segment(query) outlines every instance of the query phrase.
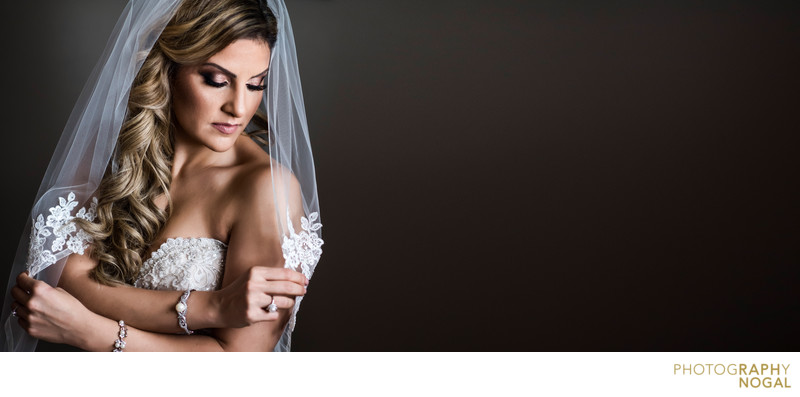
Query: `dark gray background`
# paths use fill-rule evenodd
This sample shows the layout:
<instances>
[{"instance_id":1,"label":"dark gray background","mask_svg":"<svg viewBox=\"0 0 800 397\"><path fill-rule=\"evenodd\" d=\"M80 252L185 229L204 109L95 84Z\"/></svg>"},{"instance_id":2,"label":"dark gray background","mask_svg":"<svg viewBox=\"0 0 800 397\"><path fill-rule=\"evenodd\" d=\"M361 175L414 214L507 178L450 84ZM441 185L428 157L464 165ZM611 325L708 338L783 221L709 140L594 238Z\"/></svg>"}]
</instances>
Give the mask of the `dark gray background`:
<instances>
[{"instance_id":1,"label":"dark gray background","mask_svg":"<svg viewBox=\"0 0 800 397\"><path fill-rule=\"evenodd\" d=\"M798 117L800 18L795 1L458 1L290 0L317 169L323 220L324 254L298 320L294 349L332 351L691 351L800 350L798 277L800 225L798 205ZM5 157L0 164L7 178L1 204L7 215L0 260L10 263L36 190L71 108L106 42L124 0L17 2L2 24Z\"/></svg>"}]
</instances>

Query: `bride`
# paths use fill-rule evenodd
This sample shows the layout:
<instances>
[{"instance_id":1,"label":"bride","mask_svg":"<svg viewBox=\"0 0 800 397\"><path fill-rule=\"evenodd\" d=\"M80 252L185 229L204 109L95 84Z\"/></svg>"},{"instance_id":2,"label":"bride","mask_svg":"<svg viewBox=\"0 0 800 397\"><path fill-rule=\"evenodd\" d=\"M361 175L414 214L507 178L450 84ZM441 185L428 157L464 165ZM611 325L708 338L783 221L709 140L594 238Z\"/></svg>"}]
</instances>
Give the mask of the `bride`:
<instances>
[{"instance_id":1,"label":"bride","mask_svg":"<svg viewBox=\"0 0 800 397\"><path fill-rule=\"evenodd\" d=\"M151 0L131 2L124 10L108 48L69 121L38 194L27 233L14 265L3 310L3 341L8 351L34 350L37 338L93 351L288 351L298 306L322 251L315 178L289 17L281 0Z\"/></svg>"}]
</instances>

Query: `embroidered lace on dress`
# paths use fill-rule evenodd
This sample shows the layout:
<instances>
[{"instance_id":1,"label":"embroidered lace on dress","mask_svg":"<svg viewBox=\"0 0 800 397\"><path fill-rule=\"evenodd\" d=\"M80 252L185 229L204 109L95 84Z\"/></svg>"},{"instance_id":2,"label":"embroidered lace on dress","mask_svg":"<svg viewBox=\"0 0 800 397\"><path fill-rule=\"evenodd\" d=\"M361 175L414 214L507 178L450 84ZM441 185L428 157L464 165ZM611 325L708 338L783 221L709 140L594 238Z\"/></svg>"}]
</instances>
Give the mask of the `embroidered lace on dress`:
<instances>
[{"instance_id":1,"label":"embroidered lace on dress","mask_svg":"<svg viewBox=\"0 0 800 397\"><path fill-rule=\"evenodd\" d=\"M134 283L135 287L156 290L185 290L192 289L204 291L210 291L218 289L221 283L227 247L223 242L210 238L169 238L144 262L138 278Z\"/></svg>"},{"instance_id":2,"label":"embroidered lace on dress","mask_svg":"<svg viewBox=\"0 0 800 397\"><path fill-rule=\"evenodd\" d=\"M134 285L140 288L166 290L183 290L192 289L208 291L218 289L221 281L227 246L223 242L210 238L169 238L144 263L139 277ZM285 260L285 267L301 272L309 278L321 255L323 241L316 232L323 226L317 222L318 214L313 212L308 218L301 217L301 232L295 233L290 220L288 220L290 235L284 238L282 249Z\"/></svg>"}]
</instances>

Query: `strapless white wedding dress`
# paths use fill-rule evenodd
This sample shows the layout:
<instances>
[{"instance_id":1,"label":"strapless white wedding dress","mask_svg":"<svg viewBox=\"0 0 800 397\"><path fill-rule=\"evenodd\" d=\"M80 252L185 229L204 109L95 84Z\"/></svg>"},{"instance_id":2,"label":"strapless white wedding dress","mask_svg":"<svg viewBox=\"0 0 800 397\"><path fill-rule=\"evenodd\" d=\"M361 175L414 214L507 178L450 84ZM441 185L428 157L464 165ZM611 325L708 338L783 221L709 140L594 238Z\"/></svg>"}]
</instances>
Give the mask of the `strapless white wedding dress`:
<instances>
[{"instance_id":1,"label":"strapless white wedding dress","mask_svg":"<svg viewBox=\"0 0 800 397\"><path fill-rule=\"evenodd\" d=\"M210 291L219 289L224 267L227 245L221 241L211 238L169 238L143 262L139 277L134 283L135 287L156 290L178 290L182 291L191 289L201 291Z\"/></svg>"},{"instance_id":2,"label":"strapless white wedding dress","mask_svg":"<svg viewBox=\"0 0 800 397\"><path fill-rule=\"evenodd\" d=\"M155 290L177 290L182 291L192 289L200 291L210 291L219 289L222 278L227 250L227 244L212 238L179 238L168 238L143 264L139 277L134 283L134 287ZM275 347L274 351L288 351L290 347L290 338L299 301L299 296L289 324L284 331L280 341Z\"/></svg>"}]
</instances>

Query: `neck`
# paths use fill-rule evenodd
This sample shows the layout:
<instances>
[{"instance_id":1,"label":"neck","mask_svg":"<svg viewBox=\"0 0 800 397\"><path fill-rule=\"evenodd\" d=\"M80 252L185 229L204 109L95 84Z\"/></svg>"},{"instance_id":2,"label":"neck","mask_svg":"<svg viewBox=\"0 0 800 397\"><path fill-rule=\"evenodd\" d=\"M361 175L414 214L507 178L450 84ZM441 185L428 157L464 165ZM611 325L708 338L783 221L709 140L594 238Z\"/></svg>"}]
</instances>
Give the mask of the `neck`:
<instances>
[{"instance_id":1,"label":"neck","mask_svg":"<svg viewBox=\"0 0 800 397\"><path fill-rule=\"evenodd\" d=\"M171 173L173 181L184 174L198 170L229 165L233 162L233 150L229 150L224 152L217 152L212 150L206 146L192 141L187 141L182 137L176 136L174 141L173 160Z\"/></svg>"}]
</instances>

